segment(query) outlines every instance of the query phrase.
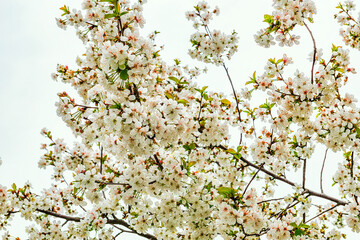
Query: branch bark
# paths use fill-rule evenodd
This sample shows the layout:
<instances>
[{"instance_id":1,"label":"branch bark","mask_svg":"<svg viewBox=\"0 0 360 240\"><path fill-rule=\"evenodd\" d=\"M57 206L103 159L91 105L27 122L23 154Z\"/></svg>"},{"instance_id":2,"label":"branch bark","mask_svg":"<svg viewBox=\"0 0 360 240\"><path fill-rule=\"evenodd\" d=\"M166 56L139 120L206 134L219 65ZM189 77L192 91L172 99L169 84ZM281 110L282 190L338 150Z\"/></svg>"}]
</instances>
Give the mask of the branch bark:
<instances>
[{"instance_id":1,"label":"branch bark","mask_svg":"<svg viewBox=\"0 0 360 240\"><path fill-rule=\"evenodd\" d=\"M106 224L116 225L120 225L125 227L131 230L131 233L147 238L147 239L156 240L157 238L153 235L146 233L141 233L132 228L132 226L122 219L108 219ZM79 217L74 217L61 214L48 210L36 209L37 212L39 212L55 217L63 219L67 221L79 222L83 219Z\"/></svg>"},{"instance_id":2,"label":"branch bark","mask_svg":"<svg viewBox=\"0 0 360 240\"><path fill-rule=\"evenodd\" d=\"M305 22L303 22L305 27L306 27L308 31L310 34L313 44L313 49L314 49L312 65L311 72L311 84L315 83L314 82L314 68L316 59L317 49L315 40L313 35L311 31Z\"/></svg>"},{"instance_id":3,"label":"branch bark","mask_svg":"<svg viewBox=\"0 0 360 240\"><path fill-rule=\"evenodd\" d=\"M323 172L325 164L325 161L327 156L328 148L327 148L325 152L324 158L321 170L320 177L320 185L321 193L324 193L323 188L323 183L322 185L323 181Z\"/></svg>"},{"instance_id":4,"label":"branch bark","mask_svg":"<svg viewBox=\"0 0 360 240\"><path fill-rule=\"evenodd\" d=\"M259 169L263 172L274 178L287 184L295 187L296 185L295 183L285 178L279 176L274 173L259 166L253 163L242 157L241 156L240 160L246 163L250 166L254 168ZM339 205L346 205L349 203L344 201L343 201L325 194L316 192L312 190L305 188L305 192L312 196L315 196L321 198L326 199L333 202L337 203Z\"/></svg>"}]
</instances>

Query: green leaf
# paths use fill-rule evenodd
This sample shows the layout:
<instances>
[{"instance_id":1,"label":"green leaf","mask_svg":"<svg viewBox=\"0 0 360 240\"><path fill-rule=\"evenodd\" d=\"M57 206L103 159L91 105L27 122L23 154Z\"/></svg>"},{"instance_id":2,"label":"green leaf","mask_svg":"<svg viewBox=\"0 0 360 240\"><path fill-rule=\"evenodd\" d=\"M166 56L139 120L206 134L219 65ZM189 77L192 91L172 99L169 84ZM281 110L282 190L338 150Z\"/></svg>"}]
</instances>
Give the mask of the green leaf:
<instances>
[{"instance_id":1,"label":"green leaf","mask_svg":"<svg viewBox=\"0 0 360 240\"><path fill-rule=\"evenodd\" d=\"M297 228L298 227L296 223L297 222L293 222L289 224L291 225L289 226L291 226L295 228Z\"/></svg>"},{"instance_id":2,"label":"green leaf","mask_svg":"<svg viewBox=\"0 0 360 240\"><path fill-rule=\"evenodd\" d=\"M192 151L191 150L189 145L183 145L183 148L188 151Z\"/></svg>"},{"instance_id":3,"label":"green leaf","mask_svg":"<svg viewBox=\"0 0 360 240\"><path fill-rule=\"evenodd\" d=\"M352 152L350 151L346 152L344 152L344 156L347 160L348 159L351 157Z\"/></svg>"},{"instance_id":4,"label":"green leaf","mask_svg":"<svg viewBox=\"0 0 360 240\"><path fill-rule=\"evenodd\" d=\"M184 149L188 150L189 152L194 149L196 148L196 144L194 143L192 143L188 145L183 145Z\"/></svg>"},{"instance_id":5,"label":"green leaf","mask_svg":"<svg viewBox=\"0 0 360 240\"><path fill-rule=\"evenodd\" d=\"M234 155L234 154L238 154L237 153L234 149L230 148L225 151L227 152Z\"/></svg>"},{"instance_id":6,"label":"green leaf","mask_svg":"<svg viewBox=\"0 0 360 240\"><path fill-rule=\"evenodd\" d=\"M295 233L295 236L300 236L304 235L305 232L304 231L300 229L296 229L294 233Z\"/></svg>"},{"instance_id":7,"label":"green leaf","mask_svg":"<svg viewBox=\"0 0 360 240\"><path fill-rule=\"evenodd\" d=\"M236 195L236 190L232 188L226 187L220 187L218 188L217 189L218 193L226 198L230 198L234 197L235 193Z\"/></svg>"},{"instance_id":8,"label":"green leaf","mask_svg":"<svg viewBox=\"0 0 360 240\"><path fill-rule=\"evenodd\" d=\"M116 0L100 0L100 2L108 2L114 4L118 1Z\"/></svg>"},{"instance_id":9,"label":"green leaf","mask_svg":"<svg viewBox=\"0 0 360 240\"><path fill-rule=\"evenodd\" d=\"M303 223L302 222L299 226L299 228L306 228L304 229L310 228L310 225L307 225Z\"/></svg>"},{"instance_id":10,"label":"green leaf","mask_svg":"<svg viewBox=\"0 0 360 240\"><path fill-rule=\"evenodd\" d=\"M226 99L222 99L221 102L222 103L226 105L231 105L231 102L230 101Z\"/></svg>"},{"instance_id":11,"label":"green leaf","mask_svg":"<svg viewBox=\"0 0 360 240\"><path fill-rule=\"evenodd\" d=\"M121 12L120 15L121 16L122 16L128 13L127 11L123 11L125 12Z\"/></svg>"},{"instance_id":12,"label":"green leaf","mask_svg":"<svg viewBox=\"0 0 360 240\"><path fill-rule=\"evenodd\" d=\"M189 84L189 82L183 81L184 82L179 82L179 84L184 85L185 84Z\"/></svg>"},{"instance_id":13,"label":"green leaf","mask_svg":"<svg viewBox=\"0 0 360 240\"><path fill-rule=\"evenodd\" d=\"M332 46L332 51L338 51L338 49L339 47L334 45L333 43Z\"/></svg>"},{"instance_id":14,"label":"green leaf","mask_svg":"<svg viewBox=\"0 0 360 240\"><path fill-rule=\"evenodd\" d=\"M70 14L69 8L65 5L59 9L62 10L64 13L60 16L63 16L69 14Z\"/></svg>"},{"instance_id":15,"label":"green leaf","mask_svg":"<svg viewBox=\"0 0 360 240\"><path fill-rule=\"evenodd\" d=\"M105 14L105 19L107 19L112 18L117 16L117 14L115 13L111 13L113 14Z\"/></svg>"},{"instance_id":16,"label":"green leaf","mask_svg":"<svg viewBox=\"0 0 360 240\"><path fill-rule=\"evenodd\" d=\"M190 102L186 101L188 100L183 99L179 99L178 101L177 99L177 102L185 105Z\"/></svg>"},{"instance_id":17,"label":"green leaf","mask_svg":"<svg viewBox=\"0 0 360 240\"><path fill-rule=\"evenodd\" d=\"M206 189L210 192L210 190L212 187L212 181L210 182L206 185L203 187Z\"/></svg>"},{"instance_id":18,"label":"green leaf","mask_svg":"<svg viewBox=\"0 0 360 240\"><path fill-rule=\"evenodd\" d=\"M171 93L165 92L165 96L169 99L174 99L174 97Z\"/></svg>"},{"instance_id":19,"label":"green leaf","mask_svg":"<svg viewBox=\"0 0 360 240\"><path fill-rule=\"evenodd\" d=\"M170 75L169 79L175 81L173 82L179 83L180 81L178 78L171 76Z\"/></svg>"},{"instance_id":20,"label":"green leaf","mask_svg":"<svg viewBox=\"0 0 360 240\"><path fill-rule=\"evenodd\" d=\"M250 81L246 82L245 85L251 84L252 83L256 83L256 71L254 72L252 77L250 77Z\"/></svg>"},{"instance_id":21,"label":"green leaf","mask_svg":"<svg viewBox=\"0 0 360 240\"><path fill-rule=\"evenodd\" d=\"M271 58L267 60L271 63L274 64L275 64L275 58Z\"/></svg>"},{"instance_id":22,"label":"green leaf","mask_svg":"<svg viewBox=\"0 0 360 240\"><path fill-rule=\"evenodd\" d=\"M358 126L354 125L354 127L356 131L357 135L356 133L356 138L360 138L360 128L359 130Z\"/></svg>"},{"instance_id":23,"label":"green leaf","mask_svg":"<svg viewBox=\"0 0 360 240\"><path fill-rule=\"evenodd\" d=\"M122 70L120 73L120 78L123 80L127 80L129 78L128 71L129 70L124 69L126 70Z\"/></svg>"},{"instance_id":24,"label":"green leaf","mask_svg":"<svg viewBox=\"0 0 360 240\"><path fill-rule=\"evenodd\" d=\"M196 162L194 161L190 161L187 166L189 167L187 168L190 168L196 164Z\"/></svg>"},{"instance_id":25,"label":"green leaf","mask_svg":"<svg viewBox=\"0 0 360 240\"><path fill-rule=\"evenodd\" d=\"M270 24L272 24L274 22L273 17L272 15L265 14L264 17L264 22L266 22Z\"/></svg>"},{"instance_id":26,"label":"green leaf","mask_svg":"<svg viewBox=\"0 0 360 240\"><path fill-rule=\"evenodd\" d=\"M110 109L122 109L121 104L119 103L117 103L114 101L115 104L110 106Z\"/></svg>"}]
</instances>

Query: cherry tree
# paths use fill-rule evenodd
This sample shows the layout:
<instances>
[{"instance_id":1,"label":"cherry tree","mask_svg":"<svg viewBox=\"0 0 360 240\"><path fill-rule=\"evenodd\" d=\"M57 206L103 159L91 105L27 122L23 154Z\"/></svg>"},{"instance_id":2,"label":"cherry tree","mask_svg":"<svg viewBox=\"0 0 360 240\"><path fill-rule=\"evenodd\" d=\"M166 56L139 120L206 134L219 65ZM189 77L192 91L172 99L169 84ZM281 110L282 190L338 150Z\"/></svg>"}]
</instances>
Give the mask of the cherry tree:
<instances>
[{"instance_id":1,"label":"cherry tree","mask_svg":"<svg viewBox=\"0 0 360 240\"><path fill-rule=\"evenodd\" d=\"M311 27L317 10L313 0L273 0L273 13L264 15L265 28L258 31L254 40L262 47L268 48L275 44L291 47L299 43L301 37L294 34L294 29L305 28L312 41L311 68L308 72L288 71L290 65L295 63L290 56L268 59L263 73L249 73L250 77L239 90L235 89L227 63L237 51L239 35L235 31L227 33L211 28L211 22L221 11L203 0L186 13L186 18L194 24L194 34L190 36L189 56L204 63L221 67L232 91L231 95L211 91L197 82L205 68L184 66L177 58L173 63L166 63L160 56L162 48L156 45L156 31L146 38L139 33L145 22L142 12L144 0L83 0L82 10L72 10L67 6L61 7L62 16L56 20L60 28L74 27L87 50L77 59L78 69L72 69L65 65L58 65L52 78L70 84L79 94L74 97L65 92L58 93L57 112L79 140L70 145L55 137L45 128L41 132L48 141L42 147L44 154L38 164L40 168L52 169L53 186L40 193L34 192L29 183L22 186L0 186L0 230L4 232L3 239L12 239L13 235L6 230L16 214L33 222L26 230L30 239L120 239L123 233L130 233L149 239L213 239L220 236L224 239L345 239L344 226L356 233L360 233L360 166L359 162L360 142L360 111L353 96L342 91L355 70L350 64L349 47L333 45L328 51L331 55L329 59L322 58L322 51L317 45ZM354 16L354 2L346 1L338 5L335 17L343 28L340 33L346 45L360 50L360 19ZM334 194L325 193L323 186L324 170L329 151L343 154L333 179ZM317 146L324 147L322 164L319 174L320 191L307 182L307 166ZM253 98L262 98L264 102L255 106ZM293 181L292 175L301 175L301 181Z\"/></svg>"}]
</instances>

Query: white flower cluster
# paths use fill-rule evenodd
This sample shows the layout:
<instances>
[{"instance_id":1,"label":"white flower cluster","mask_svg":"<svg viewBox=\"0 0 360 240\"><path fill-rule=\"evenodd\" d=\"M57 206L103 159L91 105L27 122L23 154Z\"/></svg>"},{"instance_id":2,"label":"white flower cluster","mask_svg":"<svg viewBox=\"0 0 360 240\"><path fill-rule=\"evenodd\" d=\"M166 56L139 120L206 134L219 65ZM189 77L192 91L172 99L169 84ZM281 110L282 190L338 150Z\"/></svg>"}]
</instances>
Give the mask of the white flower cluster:
<instances>
[{"instance_id":1,"label":"white flower cluster","mask_svg":"<svg viewBox=\"0 0 360 240\"><path fill-rule=\"evenodd\" d=\"M67 6L61 8L65 15L58 21L61 26L73 26L78 30L79 36L85 42L86 52L77 59L79 69L72 69L64 65L58 65L54 78L70 84L82 97L78 101L65 92L58 93L57 113L79 139L72 146L59 139L55 139L47 128L40 131L50 142L40 146L45 151L38 164L42 168L52 168L53 185L39 194L33 193L29 183L20 189L15 184L9 188L0 186L0 229L4 231L15 213L26 219L31 220L36 224L27 228L30 239L111 239L124 231L153 239L213 239L220 235L225 239L257 239L264 234L270 239L339 239L339 231L326 229L335 217L337 227L346 225L356 232L360 230L359 209L360 186L359 182L360 110L355 106L356 98L338 91L348 80L347 74L356 72L350 67L349 52L341 47L333 46L330 61L322 59L319 50L310 76L297 70L292 77L286 77L285 68L294 61L285 54L281 59L268 59L264 73L257 77L255 72L239 95L235 90L236 104L221 93L211 92L193 82L193 78L199 75L200 69L180 66L180 60L175 60L176 66L167 66L162 59L152 37L148 39L141 36L138 29L145 23L142 14L142 1L116 0L83 0L83 11L69 11ZM304 168L304 173L307 160L311 159L316 144L322 144L331 151L344 151L345 161L340 164L334 178L343 199L338 199L309 189L304 178L302 185L290 181L285 174ZM210 11L206 2L202 1L187 16L198 26L202 25L207 33L197 33L192 36L193 47L191 51L194 57L207 63L222 64L226 55L229 59L237 48L237 34L225 35L219 31L209 32L209 21L218 10ZM280 0L273 3L278 12L264 19L271 25L268 30L287 37L294 24L301 24L315 12L313 2ZM313 211L312 197L319 197L338 204L318 206L319 215L311 220L310 215ZM279 181L292 186L292 190L281 198L273 198ZM234 129L240 129L241 141L233 150L228 146L230 141L229 132ZM265 92L265 103L254 107L251 99L253 94ZM271 44L271 34L264 32L262 39ZM251 185L253 180L263 187L258 191ZM281 40L285 46L292 43ZM4 238L11 238L6 232Z\"/></svg>"},{"instance_id":2,"label":"white flower cluster","mask_svg":"<svg viewBox=\"0 0 360 240\"><path fill-rule=\"evenodd\" d=\"M201 1L194 7L196 11L189 11L185 13L187 19L192 21L193 23L194 28L196 28L196 29L200 26L208 26L213 17L214 14L219 16L220 12L220 9L216 6L212 11L210 8L209 4L205 1Z\"/></svg>"},{"instance_id":3,"label":"white flower cluster","mask_svg":"<svg viewBox=\"0 0 360 240\"><path fill-rule=\"evenodd\" d=\"M193 25L197 30L199 26L204 27L205 32L197 32L192 35L190 39L193 48L189 50L189 55L193 58L206 63L212 63L216 65L223 64L225 55L229 61L233 55L237 52L238 45L238 37L235 31L228 35L218 30L211 31L209 28L209 23L212 18L213 14L219 15L219 10L217 7L211 11L209 5L204 1L199 2L194 11L190 11L186 13L186 17L194 23Z\"/></svg>"},{"instance_id":4,"label":"white flower cluster","mask_svg":"<svg viewBox=\"0 0 360 240\"><path fill-rule=\"evenodd\" d=\"M224 55L230 60L233 55L237 52L238 44L237 46L238 40L237 33L233 32L231 35L227 35L219 31L215 30L210 36L206 33L202 33L198 32L193 34L190 41L193 45L193 49L189 49L189 55L193 58L206 63L212 63L216 65L221 65L224 61Z\"/></svg>"},{"instance_id":5,"label":"white flower cluster","mask_svg":"<svg viewBox=\"0 0 360 240\"><path fill-rule=\"evenodd\" d=\"M341 26L345 27L345 29L340 29L340 34L343 38L345 44L350 46L356 49L360 50L360 24L359 26L360 19L360 15L356 18L357 17L353 17L353 12L355 9L355 5L353 1L348 0L343 3L344 4L340 3L337 7L339 10L340 8L339 13L335 14L336 19L337 19Z\"/></svg>"},{"instance_id":6,"label":"white flower cluster","mask_svg":"<svg viewBox=\"0 0 360 240\"><path fill-rule=\"evenodd\" d=\"M270 15L264 15L264 21L270 25L266 29L262 29L254 36L255 40L259 45L267 48L275 44L274 37L272 36L273 32L276 36L275 39L279 44L279 46L291 46L294 44L299 44L299 39L300 37L290 33L296 25L303 25L305 20L312 22L313 16L316 12L315 3L311 0L273 0L273 5L276 10Z\"/></svg>"}]
</instances>

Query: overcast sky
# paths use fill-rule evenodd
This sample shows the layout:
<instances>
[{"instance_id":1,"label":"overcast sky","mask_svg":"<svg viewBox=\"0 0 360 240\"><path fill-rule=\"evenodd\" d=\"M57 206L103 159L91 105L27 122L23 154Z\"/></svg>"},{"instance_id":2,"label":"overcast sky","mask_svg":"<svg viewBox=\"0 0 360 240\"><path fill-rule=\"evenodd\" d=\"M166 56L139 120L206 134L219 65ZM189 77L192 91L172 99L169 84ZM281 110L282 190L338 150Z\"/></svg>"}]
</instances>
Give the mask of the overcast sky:
<instances>
[{"instance_id":1,"label":"overcast sky","mask_svg":"<svg viewBox=\"0 0 360 240\"><path fill-rule=\"evenodd\" d=\"M81 55L84 49L72 30L63 31L56 26L55 20L60 14L59 6L70 5L70 9L79 6L81 1L73 0L34 0L30 1L18 0L3 1L0 13L1 34L0 41L0 107L1 111L0 126L0 156L4 164L0 167L0 184L8 186L13 182L20 186L29 180L38 192L51 184L50 173L37 168L37 162L41 155L40 144L46 140L39 135L41 128L46 127L53 132L54 137L65 138L67 142L71 142L73 138L70 131L56 114L56 110L54 104L60 91L71 91L70 87L51 80L50 75L55 71L57 63L74 65L76 55ZM263 14L272 12L270 0L241 1L237 0L208 1L220 7L220 16L215 19L210 27L229 33L234 29L238 32L240 39L239 51L228 66L237 88L243 85L254 71L262 72L268 58L273 57L280 58L285 52L295 60L294 66L309 74L310 64L307 59L308 55L312 50L311 39L303 28L297 32L302 35L301 44L290 49L277 47L266 49L256 46L252 36L264 25ZM166 45L162 57L169 62L178 57L185 63L201 65L187 57L187 49L190 45L189 37L193 30L190 22L186 21L184 12L192 9L194 1L156 0L148 0L145 9L146 26L143 33L148 33L154 30L161 31L158 37L159 45ZM339 35L339 28L333 17L337 1L329 0L316 0L318 14L315 18L315 24L310 25L316 39L319 48L323 48L324 56L329 57L331 44L343 45ZM200 84L207 85L212 89L229 93L230 89L223 68L210 68L207 75L198 80ZM359 98L359 75L351 77L348 89ZM360 72L360 53L354 50L352 64ZM317 174L321 161L315 159L308 175ZM12 228L22 236L23 222L17 221ZM333 163L336 167L336 155L333 155ZM324 182L331 185L331 177ZM313 187L318 189L318 184Z\"/></svg>"}]
</instances>

